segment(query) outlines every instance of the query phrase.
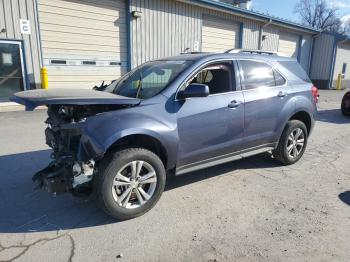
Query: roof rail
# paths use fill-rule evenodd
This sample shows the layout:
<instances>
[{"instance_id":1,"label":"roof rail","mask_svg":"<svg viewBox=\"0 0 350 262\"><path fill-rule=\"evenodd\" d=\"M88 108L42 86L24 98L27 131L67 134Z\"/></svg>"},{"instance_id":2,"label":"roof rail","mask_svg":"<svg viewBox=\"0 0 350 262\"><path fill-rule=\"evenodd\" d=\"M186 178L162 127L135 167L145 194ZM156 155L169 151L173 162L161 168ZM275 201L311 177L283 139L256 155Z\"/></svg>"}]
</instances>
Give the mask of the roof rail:
<instances>
[{"instance_id":1,"label":"roof rail","mask_svg":"<svg viewBox=\"0 0 350 262\"><path fill-rule=\"evenodd\" d=\"M236 54L240 53L251 54L265 55L278 56L286 56L278 52L270 51L255 50L243 49L230 49L225 52L226 53L231 53Z\"/></svg>"}]
</instances>

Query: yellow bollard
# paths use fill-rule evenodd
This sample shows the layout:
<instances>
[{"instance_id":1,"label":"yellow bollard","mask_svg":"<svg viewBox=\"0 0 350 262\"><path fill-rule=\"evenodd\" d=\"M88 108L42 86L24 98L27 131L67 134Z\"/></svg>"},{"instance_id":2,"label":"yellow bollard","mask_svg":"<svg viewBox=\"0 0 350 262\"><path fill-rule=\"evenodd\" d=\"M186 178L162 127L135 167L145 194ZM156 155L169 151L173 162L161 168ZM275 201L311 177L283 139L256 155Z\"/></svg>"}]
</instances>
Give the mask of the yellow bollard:
<instances>
[{"instance_id":1,"label":"yellow bollard","mask_svg":"<svg viewBox=\"0 0 350 262\"><path fill-rule=\"evenodd\" d=\"M341 90L342 88L342 74L338 74L337 82L336 87L337 90Z\"/></svg>"},{"instance_id":2,"label":"yellow bollard","mask_svg":"<svg viewBox=\"0 0 350 262\"><path fill-rule=\"evenodd\" d=\"M49 84L48 82L48 78L47 69L48 68L44 67L42 68L41 69L41 75L42 85L42 89L48 89Z\"/></svg>"}]
</instances>

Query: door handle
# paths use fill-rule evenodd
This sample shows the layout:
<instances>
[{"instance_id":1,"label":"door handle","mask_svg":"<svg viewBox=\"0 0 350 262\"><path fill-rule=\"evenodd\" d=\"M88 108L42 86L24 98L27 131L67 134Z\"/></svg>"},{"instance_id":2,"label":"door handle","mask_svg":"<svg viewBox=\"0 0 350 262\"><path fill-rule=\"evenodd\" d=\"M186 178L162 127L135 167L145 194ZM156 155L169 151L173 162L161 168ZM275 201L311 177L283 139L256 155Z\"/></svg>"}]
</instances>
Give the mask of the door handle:
<instances>
[{"instance_id":1,"label":"door handle","mask_svg":"<svg viewBox=\"0 0 350 262\"><path fill-rule=\"evenodd\" d=\"M241 104L241 102L239 101L234 100L230 102L228 106L230 108L236 108L240 106Z\"/></svg>"},{"instance_id":2,"label":"door handle","mask_svg":"<svg viewBox=\"0 0 350 262\"><path fill-rule=\"evenodd\" d=\"M287 96L288 94L288 93L284 91L280 91L277 96L282 98Z\"/></svg>"}]
</instances>

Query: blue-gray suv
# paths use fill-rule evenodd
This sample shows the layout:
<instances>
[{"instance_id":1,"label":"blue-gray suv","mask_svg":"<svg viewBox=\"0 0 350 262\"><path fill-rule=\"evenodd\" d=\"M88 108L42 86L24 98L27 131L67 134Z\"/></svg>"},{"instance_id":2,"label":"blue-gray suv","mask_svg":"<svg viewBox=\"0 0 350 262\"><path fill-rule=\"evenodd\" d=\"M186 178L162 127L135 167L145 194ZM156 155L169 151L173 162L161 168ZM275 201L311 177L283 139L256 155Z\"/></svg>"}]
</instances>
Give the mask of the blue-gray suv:
<instances>
[{"instance_id":1,"label":"blue-gray suv","mask_svg":"<svg viewBox=\"0 0 350 262\"><path fill-rule=\"evenodd\" d=\"M46 105L48 109L46 136L46 142L53 150L49 166L35 174L33 180L52 194L69 192L77 196L96 195L102 208L111 216L118 219L129 219L143 214L151 209L159 199L164 189L168 174L180 175L262 152L271 151L274 158L285 165L293 164L301 158L306 148L308 138L314 126L318 93L305 72L296 60L271 54L202 54L187 54L145 63L108 85L101 85L93 90L75 89L57 89L25 91L13 95L12 100L25 105L27 110L32 110L41 105Z\"/></svg>"}]
</instances>

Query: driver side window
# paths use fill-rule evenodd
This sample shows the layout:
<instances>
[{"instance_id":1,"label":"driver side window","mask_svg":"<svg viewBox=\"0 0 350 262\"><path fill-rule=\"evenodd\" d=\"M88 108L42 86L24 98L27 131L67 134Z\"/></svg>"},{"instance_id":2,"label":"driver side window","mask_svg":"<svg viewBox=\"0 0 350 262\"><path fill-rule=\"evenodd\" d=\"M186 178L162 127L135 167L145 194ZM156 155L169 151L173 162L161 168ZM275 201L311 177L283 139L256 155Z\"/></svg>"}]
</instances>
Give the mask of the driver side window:
<instances>
[{"instance_id":1,"label":"driver side window","mask_svg":"<svg viewBox=\"0 0 350 262\"><path fill-rule=\"evenodd\" d=\"M233 68L231 62L224 62L222 63L217 63L210 65L199 72L190 83L191 84L195 83L208 85L209 89L211 95L215 94L226 93L235 90L235 79L233 73Z\"/></svg>"}]
</instances>

